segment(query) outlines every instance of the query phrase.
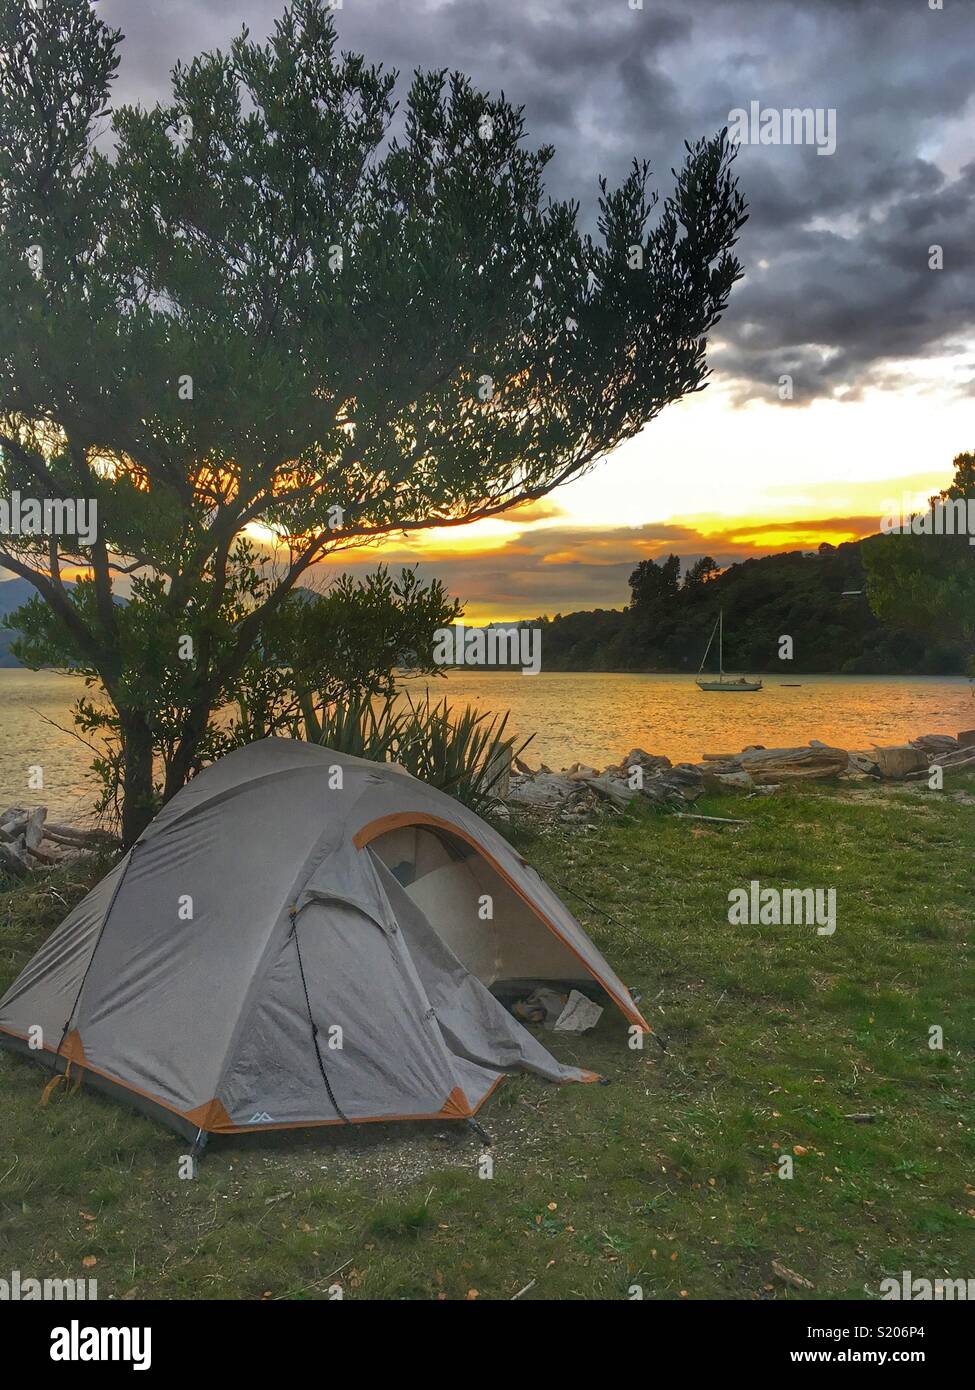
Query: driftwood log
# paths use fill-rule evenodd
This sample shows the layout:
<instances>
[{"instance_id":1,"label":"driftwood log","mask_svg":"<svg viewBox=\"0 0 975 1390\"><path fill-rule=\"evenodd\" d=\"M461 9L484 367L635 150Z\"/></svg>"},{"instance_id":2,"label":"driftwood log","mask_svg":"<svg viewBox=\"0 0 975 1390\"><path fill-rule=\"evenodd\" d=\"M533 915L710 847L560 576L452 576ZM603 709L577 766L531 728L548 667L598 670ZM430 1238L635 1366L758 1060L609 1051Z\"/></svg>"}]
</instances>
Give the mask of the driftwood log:
<instances>
[{"instance_id":1,"label":"driftwood log","mask_svg":"<svg viewBox=\"0 0 975 1390\"><path fill-rule=\"evenodd\" d=\"M44 837L44 822L47 815L45 807L38 807L29 813L25 822L25 842L27 850L34 852L40 847Z\"/></svg>"},{"instance_id":2,"label":"driftwood log","mask_svg":"<svg viewBox=\"0 0 975 1390\"><path fill-rule=\"evenodd\" d=\"M509 794L513 759L511 746L501 747L498 752L488 763L485 770L485 775L489 789L493 795L503 799Z\"/></svg>"},{"instance_id":3,"label":"driftwood log","mask_svg":"<svg viewBox=\"0 0 975 1390\"><path fill-rule=\"evenodd\" d=\"M626 807L634 800L641 796L639 790L629 787L626 781L603 774L585 779L586 784L611 803L621 809Z\"/></svg>"},{"instance_id":4,"label":"driftwood log","mask_svg":"<svg viewBox=\"0 0 975 1390\"><path fill-rule=\"evenodd\" d=\"M954 754L936 755L922 769L906 774L906 780L927 780L933 767L940 767L943 773L953 773L966 769L975 769L975 747L968 749L960 748Z\"/></svg>"},{"instance_id":5,"label":"driftwood log","mask_svg":"<svg viewBox=\"0 0 975 1390\"><path fill-rule=\"evenodd\" d=\"M923 751L908 744L876 748L876 759L882 777L896 779L903 778L916 771L927 768L928 760Z\"/></svg>"},{"instance_id":6,"label":"driftwood log","mask_svg":"<svg viewBox=\"0 0 975 1390\"><path fill-rule=\"evenodd\" d=\"M960 741L951 735L939 734L925 734L909 740L911 746L920 750L928 755L944 754L958 750Z\"/></svg>"},{"instance_id":7,"label":"driftwood log","mask_svg":"<svg viewBox=\"0 0 975 1390\"><path fill-rule=\"evenodd\" d=\"M117 847L120 842L108 832L97 829L80 829L72 826L51 824L46 821L47 811L44 806L34 808L12 807L0 813L0 873L19 878L38 868L55 865L85 853Z\"/></svg>"},{"instance_id":8,"label":"driftwood log","mask_svg":"<svg viewBox=\"0 0 975 1390\"><path fill-rule=\"evenodd\" d=\"M26 854L15 845L4 842L0 844L0 870L19 878L25 876L29 871L29 866L26 860Z\"/></svg>"},{"instance_id":9,"label":"driftwood log","mask_svg":"<svg viewBox=\"0 0 975 1390\"><path fill-rule=\"evenodd\" d=\"M45 838L64 845L92 848L118 846L120 842L117 837L108 832L98 829L90 829L82 830L62 824L48 823L45 827Z\"/></svg>"},{"instance_id":10,"label":"driftwood log","mask_svg":"<svg viewBox=\"0 0 975 1390\"><path fill-rule=\"evenodd\" d=\"M703 754L704 772L713 790L720 790L722 786L749 790L753 785L832 778L846 772L849 766L850 756L847 750L828 746L814 739L808 746L773 748L750 746L739 753Z\"/></svg>"}]
</instances>

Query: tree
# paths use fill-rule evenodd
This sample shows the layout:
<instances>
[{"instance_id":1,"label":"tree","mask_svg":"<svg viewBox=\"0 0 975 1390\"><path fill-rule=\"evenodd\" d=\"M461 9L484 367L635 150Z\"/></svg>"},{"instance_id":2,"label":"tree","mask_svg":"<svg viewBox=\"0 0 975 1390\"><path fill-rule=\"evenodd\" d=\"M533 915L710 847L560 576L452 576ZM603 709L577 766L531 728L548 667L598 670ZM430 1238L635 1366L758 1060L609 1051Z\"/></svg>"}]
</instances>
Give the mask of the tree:
<instances>
[{"instance_id":1,"label":"tree","mask_svg":"<svg viewBox=\"0 0 975 1390\"><path fill-rule=\"evenodd\" d=\"M156 736L141 670L164 668L175 732L163 796L171 796L197 764L214 711L296 586L323 557L388 533L464 524L540 497L583 473L672 402L706 384L706 340L742 270L732 250L745 217L726 131L690 146L672 193L659 205L643 162L613 191L601 180L596 238L577 229L577 204L543 201L543 174L553 149L527 149L522 109L476 91L461 73L417 72L406 97L401 136L390 140L395 75L338 51L327 0L293 0L264 45L247 36L173 71L171 101L150 111L123 106L111 112L112 155L94 143L108 112L121 37L75 0L0 0L0 290L7 308L0 350L0 485L39 499L97 501L98 534L5 538L0 563L32 583L58 625L65 664L95 672L117 713L124 771L123 837L131 842L149 817ZM241 538L258 535L287 557L271 585L249 596ZM112 601L120 574L144 581L124 608ZM90 579L72 591L61 580L66 566ZM182 639L191 638L193 661L178 657Z\"/></svg>"},{"instance_id":2,"label":"tree","mask_svg":"<svg viewBox=\"0 0 975 1390\"><path fill-rule=\"evenodd\" d=\"M682 584L683 592L698 590L721 573L721 567L713 557L705 555L701 557L690 566L684 576Z\"/></svg>"},{"instance_id":3,"label":"tree","mask_svg":"<svg viewBox=\"0 0 975 1390\"><path fill-rule=\"evenodd\" d=\"M964 641L946 634L938 623L911 632L880 620L861 600L842 596L863 592L866 583L860 556L866 542L851 542L817 553L797 551L752 558L729 566L707 582L665 591L645 607L570 613L553 620L545 629L544 646L547 670L696 671L722 607L735 621L725 626L725 662L727 669L759 673L783 670L778 648L781 633L799 634L791 669L797 673L832 672L859 674L957 674L965 669Z\"/></svg>"},{"instance_id":4,"label":"tree","mask_svg":"<svg viewBox=\"0 0 975 1390\"><path fill-rule=\"evenodd\" d=\"M660 604L669 604L677 595L680 582L680 556L671 553L667 559L658 563L651 558L641 561L631 574L628 581L631 591L631 607L638 612L647 611Z\"/></svg>"},{"instance_id":5,"label":"tree","mask_svg":"<svg viewBox=\"0 0 975 1390\"><path fill-rule=\"evenodd\" d=\"M905 521L902 530L874 536L862 543L869 604L877 616L904 630L948 643L961 642L966 650L970 675L975 675L975 547L970 543L975 534L975 451L956 455L952 483L932 500L930 510Z\"/></svg>"}]
</instances>

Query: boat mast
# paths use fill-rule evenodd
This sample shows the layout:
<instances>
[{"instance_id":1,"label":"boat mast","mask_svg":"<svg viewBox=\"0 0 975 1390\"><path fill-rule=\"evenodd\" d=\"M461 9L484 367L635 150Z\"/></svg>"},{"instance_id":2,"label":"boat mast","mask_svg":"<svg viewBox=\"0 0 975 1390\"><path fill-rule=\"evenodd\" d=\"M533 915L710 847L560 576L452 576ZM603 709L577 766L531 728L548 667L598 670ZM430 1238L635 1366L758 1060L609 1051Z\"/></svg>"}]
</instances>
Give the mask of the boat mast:
<instances>
[{"instance_id":1,"label":"boat mast","mask_svg":"<svg viewBox=\"0 0 975 1390\"><path fill-rule=\"evenodd\" d=\"M723 609L719 609L719 676L723 677L724 673L723 664Z\"/></svg>"},{"instance_id":2,"label":"boat mast","mask_svg":"<svg viewBox=\"0 0 975 1390\"><path fill-rule=\"evenodd\" d=\"M699 677L703 672L712 643L720 621L720 616L718 621L712 629L707 646L698 672Z\"/></svg>"}]
</instances>

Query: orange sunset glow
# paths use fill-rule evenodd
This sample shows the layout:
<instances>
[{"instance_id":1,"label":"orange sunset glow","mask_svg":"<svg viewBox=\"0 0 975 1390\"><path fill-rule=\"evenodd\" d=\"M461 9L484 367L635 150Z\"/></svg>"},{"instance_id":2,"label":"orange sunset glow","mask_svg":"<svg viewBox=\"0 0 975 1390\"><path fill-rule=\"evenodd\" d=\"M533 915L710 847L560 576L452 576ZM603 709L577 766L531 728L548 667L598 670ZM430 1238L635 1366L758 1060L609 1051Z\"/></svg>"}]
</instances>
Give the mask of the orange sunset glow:
<instances>
[{"instance_id":1,"label":"orange sunset glow","mask_svg":"<svg viewBox=\"0 0 975 1390\"><path fill-rule=\"evenodd\" d=\"M399 537L344 551L318 568L322 576L341 569L364 573L380 560L394 566L416 564L424 576L438 575L465 604L468 622L511 620L598 607L620 607L628 601L627 576L641 559L677 553L686 564L707 553L724 566L755 556L853 541L876 532L888 511L920 506L951 479L951 459L970 439L971 407L952 385L937 386L929 377L907 389L869 390L856 399L824 399L806 405L757 400L740 406L729 386L716 380L706 391L668 408L635 439L621 446L583 478L531 507L463 527Z\"/></svg>"}]
</instances>

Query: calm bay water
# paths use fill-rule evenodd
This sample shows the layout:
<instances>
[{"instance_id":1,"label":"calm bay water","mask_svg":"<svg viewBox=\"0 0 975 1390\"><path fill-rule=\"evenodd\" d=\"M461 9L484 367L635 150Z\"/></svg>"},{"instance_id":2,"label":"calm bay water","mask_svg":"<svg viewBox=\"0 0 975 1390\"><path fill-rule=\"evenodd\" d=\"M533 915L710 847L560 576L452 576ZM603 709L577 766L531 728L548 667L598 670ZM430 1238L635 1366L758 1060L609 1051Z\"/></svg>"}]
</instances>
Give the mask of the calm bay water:
<instances>
[{"instance_id":1,"label":"calm bay water","mask_svg":"<svg viewBox=\"0 0 975 1390\"><path fill-rule=\"evenodd\" d=\"M765 677L764 690L754 693L704 693L686 676L583 673L545 673L535 676L453 672L444 684L450 700L513 712L509 726L522 735L536 734L524 757L530 765L567 766L577 760L601 767L620 760L634 747L669 756L674 761L699 761L704 752L737 751L751 743L775 747L806 743L813 738L845 748L867 748L873 743L893 743L926 732L953 733L975 726L974 685L964 678L910 677L795 676L799 688L783 687L776 678ZM439 695L439 681L430 688Z\"/></svg>"},{"instance_id":2,"label":"calm bay water","mask_svg":"<svg viewBox=\"0 0 975 1390\"><path fill-rule=\"evenodd\" d=\"M675 760L698 761L704 752L736 751L751 742L771 747L806 743L812 738L851 749L896 742L923 732L953 733L975 726L973 684L963 678L798 676L798 688L783 687L776 678L767 678L764 690L753 694L703 693L688 676L550 673L535 675L454 671L445 680L407 682L414 699L429 686L432 696L491 710L511 710L509 729L523 737L536 734L524 757L531 764L560 768L578 760L600 767L619 760L634 746ZM46 803L54 816L82 819L90 808L94 789L87 772L93 754L71 734L70 706L85 690L83 681L49 672L0 669L0 809L15 803ZM40 793L26 789L29 766L43 767L44 789Z\"/></svg>"}]
</instances>

